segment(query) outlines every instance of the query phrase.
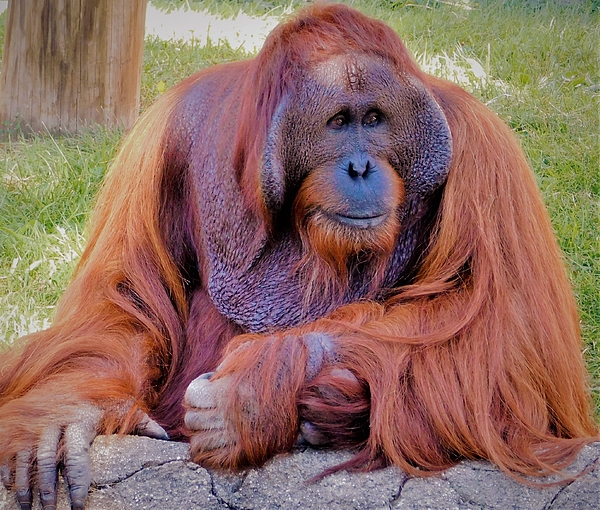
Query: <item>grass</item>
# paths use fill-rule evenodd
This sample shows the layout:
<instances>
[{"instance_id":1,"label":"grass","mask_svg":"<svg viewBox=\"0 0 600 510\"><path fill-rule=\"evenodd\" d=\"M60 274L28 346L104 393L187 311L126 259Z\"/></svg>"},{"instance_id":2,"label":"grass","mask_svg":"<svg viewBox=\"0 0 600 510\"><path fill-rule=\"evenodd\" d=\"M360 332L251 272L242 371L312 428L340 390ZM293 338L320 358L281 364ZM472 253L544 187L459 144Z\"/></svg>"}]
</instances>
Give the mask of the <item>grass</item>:
<instances>
[{"instance_id":1,"label":"grass","mask_svg":"<svg viewBox=\"0 0 600 510\"><path fill-rule=\"evenodd\" d=\"M393 25L424 68L460 83L496 111L517 133L531 161L558 236L580 308L586 356L595 396L600 410L600 219L599 114L600 77L598 73L600 29L598 1L492 1L358 0L349 3ZM0 145L0 343L10 345L17 336L47 326L84 243L85 221L104 172L113 155L122 133L100 129L71 137L37 136L26 140L15 134L10 142ZM223 44L200 48L192 42L147 40L145 52L142 91L143 108L168 87L202 67L247 56ZM154 0L154 4L172 8L183 5L195 9L204 8L230 16L239 10L252 14L282 13L302 2L294 0L283 3L258 1ZM0 17L0 42L4 37L5 14Z\"/></svg>"}]
</instances>

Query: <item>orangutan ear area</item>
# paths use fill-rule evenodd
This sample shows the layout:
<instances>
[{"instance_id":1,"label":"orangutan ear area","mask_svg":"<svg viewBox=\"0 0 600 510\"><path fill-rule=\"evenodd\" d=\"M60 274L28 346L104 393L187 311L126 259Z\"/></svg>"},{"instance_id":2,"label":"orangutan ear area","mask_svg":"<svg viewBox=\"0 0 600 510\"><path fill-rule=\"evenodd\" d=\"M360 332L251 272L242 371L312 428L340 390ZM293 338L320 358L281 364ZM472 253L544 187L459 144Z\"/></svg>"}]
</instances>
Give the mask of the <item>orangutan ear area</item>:
<instances>
[{"instance_id":1,"label":"orangutan ear area","mask_svg":"<svg viewBox=\"0 0 600 510\"><path fill-rule=\"evenodd\" d=\"M487 459L518 479L560 473L586 444L598 439L583 360L577 309L553 231L529 164L514 134L493 112L460 87L421 72L393 29L344 5L319 4L303 9L272 32L256 58L204 69L168 91L144 114L124 140L96 203L86 248L50 329L31 335L0 356L0 463L4 483L13 489L25 509L37 485L48 508L56 501L57 465L67 479L75 507L83 507L90 482L88 447L97 434L135 433L190 442L192 460L205 467L229 469L257 466L300 443L322 448L351 448L356 456L338 469L362 470L394 465L417 477L436 474L465 459Z\"/></svg>"}]
</instances>

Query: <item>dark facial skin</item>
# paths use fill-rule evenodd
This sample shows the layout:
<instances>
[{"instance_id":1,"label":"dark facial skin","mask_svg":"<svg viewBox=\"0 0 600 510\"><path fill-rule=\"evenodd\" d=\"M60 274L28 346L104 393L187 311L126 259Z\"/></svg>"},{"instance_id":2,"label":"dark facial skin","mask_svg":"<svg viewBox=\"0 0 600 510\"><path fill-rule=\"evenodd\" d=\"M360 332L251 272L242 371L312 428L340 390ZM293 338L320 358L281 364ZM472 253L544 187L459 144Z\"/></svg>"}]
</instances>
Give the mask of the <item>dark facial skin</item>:
<instances>
[{"instance_id":1,"label":"dark facial skin","mask_svg":"<svg viewBox=\"0 0 600 510\"><path fill-rule=\"evenodd\" d=\"M329 145L347 148L348 152L335 160L326 169L331 180L332 192L335 196L335 207L324 212L334 220L351 227L360 228L374 227L382 223L393 211L397 206L392 199L392 178L387 171L389 164L378 155L372 140L378 138L384 141L388 134L388 128L381 112L376 108L371 108L365 113L345 108L327 121L324 142Z\"/></svg>"},{"instance_id":2,"label":"dark facial skin","mask_svg":"<svg viewBox=\"0 0 600 510\"><path fill-rule=\"evenodd\" d=\"M249 272L235 274L236 280L244 282L243 301L227 310L235 321L261 308L264 303L269 310L262 315L270 319L273 310L285 311L277 327L296 325L293 311L304 310L298 325L323 317L342 305L365 298L378 299L380 289L396 284L408 270L423 230L422 211L435 210L429 202L432 193L444 184L450 157L450 138L447 123L434 99L416 79L400 75L386 62L369 55L346 54L333 57L304 69L296 68L295 87L277 108L268 135L261 176L263 196L275 227L281 229L265 243L267 247ZM219 396L231 381L229 376L214 379L208 374L191 383L186 393L186 424L199 433L192 441L192 449L227 447L236 442L227 429L227 416ZM312 444L354 444L368 437L368 416L357 419L363 426L349 425L350 435L340 440L339 426L330 437L315 424L322 413L301 415L300 433L303 441ZM333 359L336 339L324 334L284 337L282 352L301 342L308 353L307 381ZM354 397L368 399L361 382L348 370L335 374ZM346 396L334 390L328 393L334 405L345 402ZM302 267L300 277L285 267ZM336 277L341 283L341 292L336 295ZM240 355L252 342L240 345ZM272 290L266 286L267 282L278 282ZM253 415L248 421L256 421L260 417ZM250 280L260 274L263 280ZM327 287L332 280L334 292ZM231 305L232 299L220 303Z\"/></svg>"},{"instance_id":3,"label":"dark facial skin","mask_svg":"<svg viewBox=\"0 0 600 510\"><path fill-rule=\"evenodd\" d=\"M299 87L295 96L288 101L290 108L282 115L283 165L286 170L287 190L296 189L308 175L317 180L322 199L318 209L330 220L354 229L372 228L385 223L390 216L401 214L395 186L396 177L406 180L415 162L419 139L413 135L424 95L422 90L409 80L403 81L391 70L389 64L363 55L341 55L317 64L297 80Z\"/></svg>"},{"instance_id":4,"label":"dark facial skin","mask_svg":"<svg viewBox=\"0 0 600 510\"><path fill-rule=\"evenodd\" d=\"M429 203L432 190L438 190L445 180L450 157L451 143L447 123L434 99L415 78L398 74L387 61L365 54L344 54L314 63L307 68L297 67L293 90L285 96L275 111L267 137L260 176L263 198L275 232L273 237L262 241L247 229L228 230L230 225L243 225L242 197L231 196L235 189L221 191L222 183L215 179L214 184L199 191L198 201L203 211L207 256L212 265L208 283L212 298L221 313L252 332L293 326L307 320L314 320L331 312L334 305L302 304L302 284L289 269L298 266L303 254L290 229L292 222L301 223L306 219L319 232L325 248L338 254L369 253L372 248L379 249L383 238L392 251L376 257L384 278L382 286L394 286L410 267L423 226L421 222L423 211L434 210ZM365 298L364 282L348 282L349 290L343 301ZM228 218L239 217L240 221L231 219L226 225L209 219L220 217L219 211L209 209L218 203L230 203ZM223 129L226 134L235 128L235 119L227 118ZM211 179L205 167L198 168L199 182ZM250 272L246 269L249 263L231 261L232 254L252 262ZM200 144L193 159L202 162L204 145ZM228 239L227 250L222 250L217 239ZM296 207L302 194L305 200L301 207ZM248 246L256 246L256 252L249 253ZM268 303L278 302L276 309Z\"/></svg>"}]
</instances>

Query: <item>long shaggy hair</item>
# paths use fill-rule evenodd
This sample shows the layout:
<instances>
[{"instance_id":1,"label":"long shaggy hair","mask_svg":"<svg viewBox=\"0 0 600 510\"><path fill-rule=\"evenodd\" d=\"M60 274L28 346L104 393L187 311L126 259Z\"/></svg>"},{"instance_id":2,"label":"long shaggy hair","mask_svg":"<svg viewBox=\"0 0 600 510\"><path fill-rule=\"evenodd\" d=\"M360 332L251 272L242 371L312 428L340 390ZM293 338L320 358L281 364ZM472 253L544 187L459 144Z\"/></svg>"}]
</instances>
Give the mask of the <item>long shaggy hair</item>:
<instances>
[{"instance_id":1,"label":"long shaggy hair","mask_svg":"<svg viewBox=\"0 0 600 510\"><path fill-rule=\"evenodd\" d=\"M181 398L191 379L216 368L224 351L231 352L249 340L257 340L226 368L257 390L257 420L244 422L243 404L235 391L230 397L239 439L231 448L194 453L194 460L225 468L264 462L272 454L290 449L296 439L302 412L338 445L358 444L359 452L347 467L360 468L394 464L412 474L436 473L464 459L489 459L507 472L518 476L554 473L570 463L583 445L598 439L582 356L577 309L547 213L525 157L514 134L498 117L464 90L420 71L392 29L343 5L328 4L309 7L273 31L257 58L200 72L166 94L142 118L123 143L96 204L87 247L70 286L62 298L52 328L35 334L0 358L0 464L10 464L19 451L35 447L45 427L69 424L82 401L106 408L106 417L98 432L133 431L136 410L150 411L174 435L183 434ZM293 69L349 51L375 56L424 84L443 110L452 133L452 162L428 245L411 284L398 287L386 300L352 303L313 323L267 335L239 335L241 328L218 312L205 285L209 267L203 246L196 243L203 220L192 194L193 184L185 143L195 138L175 135L188 92L209 78L213 88L230 91L229 100L217 107L237 120L234 145L218 163L236 175L251 221L268 233L271 219L263 198L260 170L265 143L275 111L293 85ZM314 263L316 270L307 276L307 295L315 294L316 278L324 278L333 294L343 287L350 252L362 253L352 236L323 228L322 223L306 215L297 220L305 249L304 268ZM296 340L313 331L330 337L336 348L336 363L356 375L356 382L341 378L328 368L306 383L307 350ZM368 243L369 252L385 261L397 231L405 225L391 224ZM367 260L376 284L384 262ZM357 435L348 434L356 416L362 425ZM299 196L298 207L310 209L310 197ZM225 135L216 142L225 151L230 141ZM335 389L329 399L322 390L327 386ZM203 127L204 117L192 123Z\"/></svg>"},{"instance_id":2,"label":"long shaggy hair","mask_svg":"<svg viewBox=\"0 0 600 510\"><path fill-rule=\"evenodd\" d=\"M301 261L293 270L301 278L304 291L303 303L305 307L329 303L343 303L353 280L359 278L362 283L361 293L368 298L375 298L380 291L390 257L394 249L401 227L398 215L392 213L382 224L375 227L364 228L359 231L345 226L331 219L321 208L322 204L335 203L336 198L327 196L319 181L325 176L321 176L318 170L305 179L295 199L293 213L296 229L301 239L303 254ZM395 175L391 192L399 206L404 198L404 190L402 180Z\"/></svg>"}]
</instances>

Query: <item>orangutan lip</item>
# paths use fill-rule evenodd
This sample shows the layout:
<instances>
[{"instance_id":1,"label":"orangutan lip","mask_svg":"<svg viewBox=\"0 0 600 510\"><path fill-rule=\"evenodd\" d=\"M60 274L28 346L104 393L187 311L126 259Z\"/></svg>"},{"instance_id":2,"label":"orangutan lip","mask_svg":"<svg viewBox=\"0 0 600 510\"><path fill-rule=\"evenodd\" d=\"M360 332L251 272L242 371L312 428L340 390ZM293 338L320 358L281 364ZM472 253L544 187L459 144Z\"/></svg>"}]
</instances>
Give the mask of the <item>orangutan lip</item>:
<instances>
[{"instance_id":1,"label":"orangutan lip","mask_svg":"<svg viewBox=\"0 0 600 510\"><path fill-rule=\"evenodd\" d=\"M353 227L364 228L374 227L379 225L384 222L388 215L387 213L379 215L364 217L354 217L346 216L339 214L333 214L333 218L340 223Z\"/></svg>"}]
</instances>

